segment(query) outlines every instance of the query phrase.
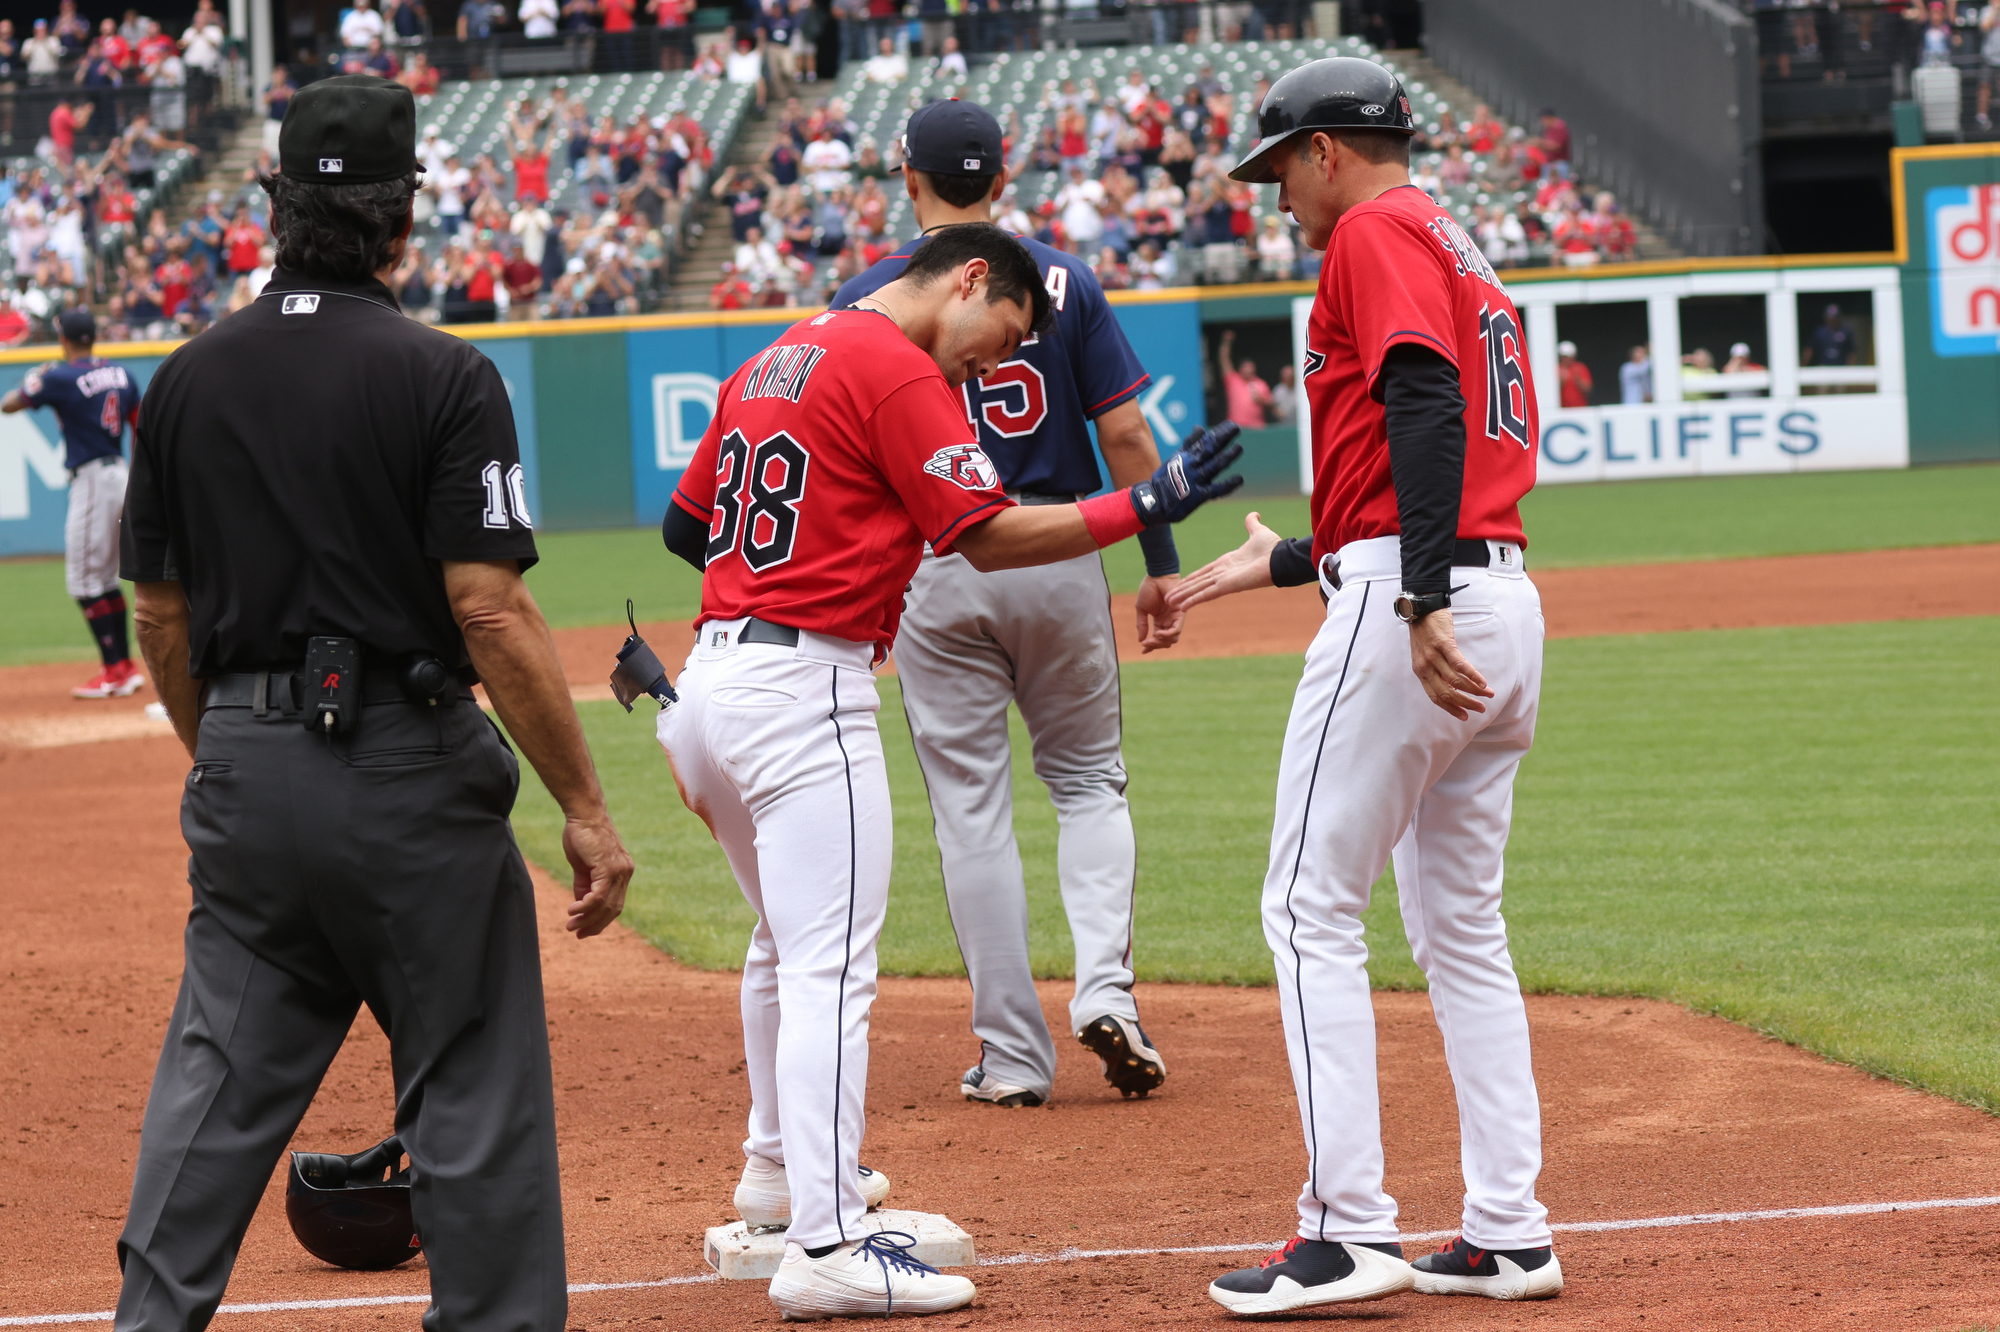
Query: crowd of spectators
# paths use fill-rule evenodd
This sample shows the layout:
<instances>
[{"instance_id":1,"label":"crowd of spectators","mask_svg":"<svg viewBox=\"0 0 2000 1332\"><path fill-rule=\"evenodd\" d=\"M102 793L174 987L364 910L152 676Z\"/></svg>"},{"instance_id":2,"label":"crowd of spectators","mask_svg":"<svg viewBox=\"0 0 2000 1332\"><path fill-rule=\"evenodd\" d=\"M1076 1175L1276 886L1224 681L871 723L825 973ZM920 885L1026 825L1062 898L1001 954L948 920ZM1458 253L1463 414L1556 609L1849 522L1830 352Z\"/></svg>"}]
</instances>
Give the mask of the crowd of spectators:
<instances>
[{"instance_id":1,"label":"crowd of spectators","mask_svg":"<svg viewBox=\"0 0 2000 1332\"><path fill-rule=\"evenodd\" d=\"M200 0L194 15L176 36L160 22L128 8L121 19L106 16L94 23L77 10L76 0L59 0L55 17L34 19L28 32L20 33L12 19L0 19L0 90L71 87L86 90L96 105L109 108L112 89L148 88L147 102L155 124L170 130L185 129L189 103L206 104L223 69L227 27L211 0Z\"/></svg>"},{"instance_id":2,"label":"crowd of spectators","mask_svg":"<svg viewBox=\"0 0 2000 1332\"><path fill-rule=\"evenodd\" d=\"M683 211L705 188L714 150L696 118L679 108L651 119L635 115L621 125L610 115L595 117L560 85L545 98L522 97L507 112L505 161L483 153L468 160L427 126L418 149L426 168L416 206L415 241L393 283L404 308L418 317L456 323L629 314L652 307L667 283L673 242ZM568 165L567 183L552 188L553 163Z\"/></svg>"},{"instance_id":3,"label":"crowd of spectators","mask_svg":"<svg viewBox=\"0 0 2000 1332\"><path fill-rule=\"evenodd\" d=\"M1420 135L1415 147L1419 155L1413 167L1413 182L1443 202L1485 195L1520 198L1518 203L1465 203L1463 221L1489 261L1498 269L1542 262L1574 267L1630 261L1637 256L1637 228L1610 191L1588 189L1573 170L1571 129L1552 108L1541 111L1536 132L1506 125L1481 103L1467 121L1446 115L1438 132Z\"/></svg>"}]
</instances>

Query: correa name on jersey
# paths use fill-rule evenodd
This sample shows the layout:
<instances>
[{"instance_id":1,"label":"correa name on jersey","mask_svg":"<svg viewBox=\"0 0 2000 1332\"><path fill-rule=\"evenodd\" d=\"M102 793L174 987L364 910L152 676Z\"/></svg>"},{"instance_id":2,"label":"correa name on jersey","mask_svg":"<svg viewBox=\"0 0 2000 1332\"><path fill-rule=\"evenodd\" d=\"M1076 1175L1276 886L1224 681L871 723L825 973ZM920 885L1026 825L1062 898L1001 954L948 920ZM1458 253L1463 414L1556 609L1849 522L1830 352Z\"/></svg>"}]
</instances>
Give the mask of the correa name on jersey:
<instances>
[{"instance_id":1,"label":"correa name on jersey","mask_svg":"<svg viewBox=\"0 0 2000 1332\"><path fill-rule=\"evenodd\" d=\"M1091 493L1104 485L1087 422L1143 391L1151 381L1121 329L1094 275L1082 260L1027 237L1018 237L1041 270L1055 314L1053 329L1023 342L1018 354L981 380L968 382L960 389L966 413L1005 490L1055 495ZM848 306L902 275L920 237L841 286L833 301L834 308Z\"/></svg>"},{"instance_id":2,"label":"correa name on jersey","mask_svg":"<svg viewBox=\"0 0 2000 1332\"><path fill-rule=\"evenodd\" d=\"M122 455L124 427L136 417L140 398L126 369L114 363L94 359L61 363L29 373L21 383L22 396L30 407L49 407L57 413L65 445L65 465L71 472L93 459Z\"/></svg>"}]
</instances>

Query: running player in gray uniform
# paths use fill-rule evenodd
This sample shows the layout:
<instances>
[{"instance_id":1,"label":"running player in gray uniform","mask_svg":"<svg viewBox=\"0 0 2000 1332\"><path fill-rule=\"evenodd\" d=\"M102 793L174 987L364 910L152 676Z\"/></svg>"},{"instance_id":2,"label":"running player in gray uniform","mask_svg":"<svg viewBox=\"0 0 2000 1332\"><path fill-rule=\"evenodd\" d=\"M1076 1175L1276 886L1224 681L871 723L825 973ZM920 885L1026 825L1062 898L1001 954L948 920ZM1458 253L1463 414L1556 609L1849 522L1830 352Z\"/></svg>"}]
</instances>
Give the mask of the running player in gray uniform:
<instances>
[{"instance_id":1,"label":"running player in gray uniform","mask_svg":"<svg viewBox=\"0 0 2000 1332\"><path fill-rule=\"evenodd\" d=\"M1103 1060L1106 1080L1126 1095L1144 1095L1162 1084L1167 1067L1138 1024L1131 959L1136 848L1125 792L1117 660L1105 573L1097 554L1039 568L981 574L960 556L926 554L910 588L895 654L905 706L932 805L949 910L974 994L973 1029L982 1042L980 1062L965 1073L960 1090L968 1099L1012 1106L1043 1104L1051 1094L1056 1060L1030 971L1024 875L1014 836L1007 704L1017 704L1033 742L1034 762L1059 815L1058 878L1075 947L1076 988L1069 1012L1071 1032ZM986 378L964 384L967 412L1008 493L1024 504L1071 503L1105 484L1091 447L1090 423L1115 486L1145 480L1159 464L1158 449L1136 398L1149 382L1086 263L1024 237L1041 268L1055 308L1055 326ZM923 232L957 222L986 221L1006 184L999 124L984 108L953 98L913 113L906 130L906 184ZM1184 618L1164 605L1179 568L1168 527L1141 534L1148 574L1138 597L1138 632L1145 651L1174 646ZM833 303L840 309L897 278L922 237L842 286Z\"/></svg>"}]
</instances>

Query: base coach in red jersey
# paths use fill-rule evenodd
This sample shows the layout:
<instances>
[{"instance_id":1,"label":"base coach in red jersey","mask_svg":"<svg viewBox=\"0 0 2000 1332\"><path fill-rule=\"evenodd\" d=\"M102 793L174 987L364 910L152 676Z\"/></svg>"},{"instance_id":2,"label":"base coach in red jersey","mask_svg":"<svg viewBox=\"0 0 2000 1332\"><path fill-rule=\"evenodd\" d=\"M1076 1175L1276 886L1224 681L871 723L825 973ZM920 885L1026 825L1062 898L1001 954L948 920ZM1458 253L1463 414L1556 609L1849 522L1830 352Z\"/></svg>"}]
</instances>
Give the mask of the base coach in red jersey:
<instances>
[{"instance_id":1,"label":"base coach in red jersey","mask_svg":"<svg viewBox=\"0 0 2000 1332\"><path fill-rule=\"evenodd\" d=\"M632 866L608 815L552 640L520 574L536 560L507 390L494 365L469 343L404 317L385 283L405 255L419 173L411 92L370 75L314 82L292 101L280 135L281 174L267 179L279 266L260 298L165 358L141 407L123 525L123 575L136 583L138 637L177 734L194 760L181 803L192 893L181 985L145 1110L130 1208L118 1248L123 1277L116 1332L190 1332L210 1323L271 1172L364 1003L389 1038L397 1136L410 1159L410 1205L431 1281L425 1332L562 1332L568 1299L551 1073L533 887L507 822L521 778L514 754L468 688L477 680L563 811L576 897L568 926L581 937L601 932L619 913Z\"/></svg>"},{"instance_id":2,"label":"base coach in red jersey","mask_svg":"<svg viewBox=\"0 0 2000 1332\"><path fill-rule=\"evenodd\" d=\"M1321 582L1327 617L1309 652L1285 735L1263 907L1308 1155L1295 1239L1260 1264L1213 1281L1210 1296L1237 1314L1260 1314L1416 1292L1514 1299L1553 1297L1563 1284L1535 1187L1541 1164L1540 1118L1525 1013L1499 909L1513 779L1534 735L1544 630L1537 591L1525 574L1519 500L1534 484L1538 424L1518 313L1489 265L1449 212L1409 182L1410 106L1396 77L1365 59L1311 61L1273 84L1259 112L1259 141L1232 176L1276 185L1312 248L1326 252L1303 359L1313 439L1312 538L1285 543L1251 516L1246 545L1193 575L1168 598L1184 606L1249 587ZM1390 859L1413 958L1424 971L1457 1095L1465 1191L1460 1236L1411 1265L1401 1255L1395 1201L1384 1192L1374 1027L1361 919L1372 887Z\"/></svg>"}]
</instances>

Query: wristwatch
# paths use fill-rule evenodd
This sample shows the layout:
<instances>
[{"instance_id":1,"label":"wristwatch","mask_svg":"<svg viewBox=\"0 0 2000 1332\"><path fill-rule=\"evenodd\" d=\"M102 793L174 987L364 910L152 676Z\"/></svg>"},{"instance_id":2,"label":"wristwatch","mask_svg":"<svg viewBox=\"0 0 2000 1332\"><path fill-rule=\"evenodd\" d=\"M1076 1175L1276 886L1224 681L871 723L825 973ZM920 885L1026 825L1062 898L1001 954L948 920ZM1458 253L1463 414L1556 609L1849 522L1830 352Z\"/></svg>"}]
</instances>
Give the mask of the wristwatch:
<instances>
[{"instance_id":1,"label":"wristwatch","mask_svg":"<svg viewBox=\"0 0 2000 1332\"><path fill-rule=\"evenodd\" d=\"M1415 596L1406 591L1399 594L1392 604L1395 615L1405 622L1414 625L1432 613L1449 608L1451 604L1449 591Z\"/></svg>"}]
</instances>

